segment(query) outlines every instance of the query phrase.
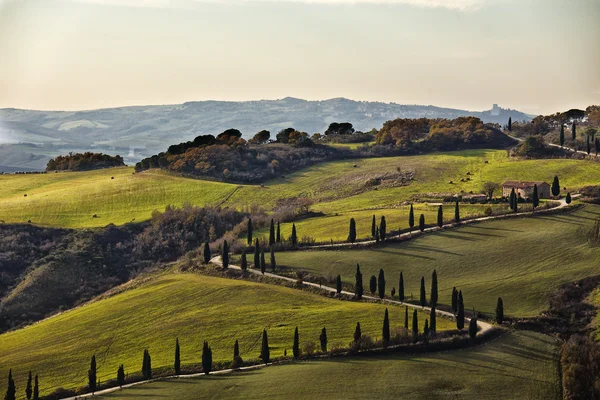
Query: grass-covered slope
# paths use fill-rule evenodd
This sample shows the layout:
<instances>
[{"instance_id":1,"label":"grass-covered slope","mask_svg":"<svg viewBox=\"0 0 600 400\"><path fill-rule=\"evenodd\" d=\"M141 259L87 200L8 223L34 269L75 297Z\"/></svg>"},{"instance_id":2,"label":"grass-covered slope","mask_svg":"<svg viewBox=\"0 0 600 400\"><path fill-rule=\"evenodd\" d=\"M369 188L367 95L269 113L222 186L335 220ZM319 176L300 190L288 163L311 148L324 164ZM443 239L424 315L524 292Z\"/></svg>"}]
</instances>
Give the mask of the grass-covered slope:
<instances>
[{"instance_id":1,"label":"grass-covered slope","mask_svg":"<svg viewBox=\"0 0 600 400\"><path fill-rule=\"evenodd\" d=\"M543 400L560 399L561 395L557 365L557 346L553 339L540 334L529 332L513 332L482 346L457 351L410 356L389 354L384 356L304 362L267 368L256 371L226 376L214 376L166 381L143 385L102 397L106 399L144 399L149 397L169 399L187 400L208 398L213 399L342 399L446 399L453 398L476 399L518 399Z\"/></svg>"},{"instance_id":2,"label":"grass-covered slope","mask_svg":"<svg viewBox=\"0 0 600 400\"><path fill-rule=\"evenodd\" d=\"M427 292L429 293L432 269L436 269L438 274L440 303L451 304L451 287L455 286L464 292L466 308L474 307L481 312L493 313L498 296L504 299L505 314L512 316L532 316L547 308L548 295L563 283L598 274L598 263L600 259L600 248L588 244L585 234L600 216L600 206L587 205L581 209L569 214L492 221L425 235L412 241L365 250L287 252L278 254L277 259L278 264L297 268L317 274L336 276L341 273L343 280L352 281L357 262L365 277L376 275L380 268L384 269L390 287L398 285L400 270L404 274L406 293L418 300L421 275L425 276Z\"/></svg>"},{"instance_id":3,"label":"grass-covered slope","mask_svg":"<svg viewBox=\"0 0 600 400\"><path fill-rule=\"evenodd\" d=\"M9 367L13 369L20 395L23 391L29 369L40 375L42 395L59 387L74 388L85 385L91 356L95 353L98 361L99 379L103 382L115 376L119 364L123 363L127 372L140 372L143 349L148 348L151 354L153 368L172 368L175 338L180 339L182 365L200 363L202 344L206 339L212 347L214 361L232 360L234 340L239 340L241 355L245 360L256 360L260 352L260 336L264 328L268 330L272 357L282 356L285 349L291 350L295 326L299 327L301 344L308 341L319 343L320 329L327 327L330 346L336 343L347 345L352 339L356 322L360 321L363 333L380 338L385 305L343 301L284 287L191 274L167 273L137 287L108 298L88 304L20 330L0 335L0 376L7 376ZM391 327L404 326L404 308L389 306ZM438 318L438 330L455 327L451 321ZM0 393L6 392L5 379L0 381ZM426 316L421 314L421 327Z\"/></svg>"}]
</instances>

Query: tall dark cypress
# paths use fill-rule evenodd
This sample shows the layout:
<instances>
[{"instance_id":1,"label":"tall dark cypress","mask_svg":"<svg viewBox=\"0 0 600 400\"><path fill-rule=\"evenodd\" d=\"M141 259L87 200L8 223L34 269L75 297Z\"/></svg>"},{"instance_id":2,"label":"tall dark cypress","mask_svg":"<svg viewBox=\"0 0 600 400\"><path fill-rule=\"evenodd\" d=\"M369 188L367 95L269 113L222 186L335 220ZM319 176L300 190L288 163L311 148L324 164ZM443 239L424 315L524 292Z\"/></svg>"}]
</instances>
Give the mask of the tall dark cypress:
<instances>
[{"instance_id":1,"label":"tall dark cypress","mask_svg":"<svg viewBox=\"0 0 600 400\"><path fill-rule=\"evenodd\" d=\"M26 392L26 398L29 400L31 400L32 395L33 391L32 386L32 375L31 371L29 371L27 383L26 388L25 394Z\"/></svg>"},{"instance_id":2,"label":"tall dark cypress","mask_svg":"<svg viewBox=\"0 0 600 400\"><path fill-rule=\"evenodd\" d=\"M380 299L383 299L385 295L385 287L386 283L383 269L380 269L377 282L378 284L378 292Z\"/></svg>"},{"instance_id":3,"label":"tall dark cypress","mask_svg":"<svg viewBox=\"0 0 600 400\"><path fill-rule=\"evenodd\" d=\"M504 320L504 312L503 301L501 297L499 297L497 301L497 303L495 313L495 317L496 321L498 324L502 324Z\"/></svg>"},{"instance_id":4,"label":"tall dark cypress","mask_svg":"<svg viewBox=\"0 0 600 400\"><path fill-rule=\"evenodd\" d=\"M468 331L471 340L474 341L476 337L477 331L477 317L474 309L473 311L473 315L471 319L470 319Z\"/></svg>"},{"instance_id":5,"label":"tall dark cypress","mask_svg":"<svg viewBox=\"0 0 600 400\"><path fill-rule=\"evenodd\" d=\"M404 326L408 331L409 325L409 319L408 306L405 306L405 322Z\"/></svg>"},{"instance_id":6,"label":"tall dark cypress","mask_svg":"<svg viewBox=\"0 0 600 400\"><path fill-rule=\"evenodd\" d=\"M229 246L227 240L225 240L223 245L222 264L224 269L227 269L229 265Z\"/></svg>"},{"instance_id":7,"label":"tall dark cypress","mask_svg":"<svg viewBox=\"0 0 600 400\"><path fill-rule=\"evenodd\" d=\"M266 329L263 330L262 341L260 357L265 364L268 364L270 361L270 352L268 342L268 338Z\"/></svg>"},{"instance_id":8,"label":"tall dark cypress","mask_svg":"<svg viewBox=\"0 0 600 400\"><path fill-rule=\"evenodd\" d=\"M414 214L413 204L410 205L409 216L409 224L410 230L411 232L414 227L415 223Z\"/></svg>"},{"instance_id":9,"label":"tall dark cypress","mask_svg":"<svg viewBox=\"0 0 600 400\"><path fill-rule=\"evenodd\" d=\"M455 206L455 215L454 219L456 223L459 223L460 221L460 214L459 203L460 202L456 201Z\"/></svg>"},{"instance_id":10,"label":"tall dark cypress","mask_svg":"<svg viewBox=\"0 0 600 400\"><path fill-rule=\"evenodd\" d=\"M430 311L430 327L429 325L431 336L435 335L436 331L436 324L437 316L435 306L432 306L431 310Z\"/></svg>"},{"instance_id":11,"label":"tall dark cypress","mask_svg":"<svg viewBox=\"0 0 600 400\"><path fill-rule=\"evenodd\" d=\"M242 271L246 271L248 267L247 257L245 248L242 252L241 256L240 267Z\"/></svg>"},{"instance_id":12,"label":"tall dark cypress","mask_svg":"<svg viewBox=\"0 0 600 400\"><path fill-rule=\"evenodd\" d=\"M88 371L88 386L89 390L93 393L96 391L97 381L97 372L96 359L95 354L91 357L90 367Z\"/></svg>"},{"instance_id":13,"label":"tall dark cypress","mask_svg":"<svg viewBox=\"0 0 600 400\"><path fill-rule=\"evenodd\" d=\"M424 277L421 278L420 293L420 304L423 308L427 303L426 297L425 284Z\"/></svg>"},{"instance_id":14,"label":"tall dark cypress","mask_svg":"<svg viewBox=\"0 0 600 400\"><path fill-rule=\"evenodd\" d=\"M12 376L12 369L9 370L8 380L7 391L6 390L5 400L16 400L16 388L14 380Z\"/></svg>"},{"instance_id":15,"label":"tall dark cypress","mask_svg":"<svg viewBox=\"0 0 600 400\"><path fill-rule=\"evenodd\" d=\"M175 348L174 365L175 374L180 376L180 369L181 365L180 356L180 347L179 342L177 337L176 340Z\"/></svg>"},{"instance_id":16,"label":"tall dark cypress","mask_svg":"<svg viewBox=\"0 0 600 400\"><path fill-rule=\"evenodd\" d=\"M385 216L382 216L381 219L379 229L379 234L381 242L386 240L387 229L386 231L386 223Z\"/></svg>"},{"instance_id":17,"label":"tall dark cypress","mask_svg":"<svg viewBox=\"0 0 600 400\"><path fill-rule=\"evenodd\" d=\"M342 289L342 284L341 277L338 273L336 280L336 292L338 296L341 295Z\"/></svg>"},{"instance_id":18,"label":"tall dark cypress","mask_svg":"<svg viewBox=\"0 0 600 400\"><path fill-rule=\"evenodd\" d=\"M203 252L203 259L205 264L207 264L209 263L211 258L211 254L210 247L208 242L205 242Z\"/></svg>"},{"instance_id":19,"label":"tall dark cypress","mask_svg":"<svg viewBox=\"0 0 600 400\"><path fill-rule=\"evenodd\" d=\"M371 294L375 294L377 290L377 279L375 276L371 276L370 281L370 290Z\"/></svg>"},{"instance_id":20,"label":"tall dark cypress","mask_svg":"<svg viewBox=\"0 0 600 400\"><path fill-rule=\"evenodd\" d=\"M558 176L555 176L551 187L551 192L553 196L558 196L560 193L560 185Z\"/></svg>"},{"instance_id":21,"label":"tall dark cypress","mask_svg":"<svg viewBox=\"0 0 600 400\"><path fill-rule=\"evenodd\" d=\"M532 206L534 211L539 205L539 197L537 184L534 184L534 187L532 197Z\"/></svg>"},{"instance_id":22,"label":"tall dark cypress","mask_svg":"<svg viewBox=\"0 0 600 400\"><path fill-rule=\"evenodd\" d=\"M427 345L428 341L430 330L428 321L426 318L424 325L424 340Z\"/></svg>"},{"instance_id":23,"label":"tall dark cypress","mask_svg":"<svg viewBox=\"0 0 600 400\"><path fill-rule=\"evenodd\" d=\"M300 355L299 340L299 336L298 327L296 327L294 332L293 347L293 357L297 359Z\"/></svg>"},{"instance_id":24,"label":"tall dark cypress","mask_svg":"<svg viewBox=\"0 0 600 400\"><path fill-rule=\"evenodd\" d=\"M561 124L560 131L559 140L561 148L562 147L563 147L565 141L564 124Z\"/></svg>"},{"instance_id":25,"label":"tall dark cypress","mask_svg":"<svg viewBox=\"0 0 600 400\"><path fill-rule=\"evenodd\" d=\"M239 347L239 343L237 339L234 344L234 352L233 357L234 361L240 356Z\"/></svg>"},{"instance_id":26,"label":"tall dark cypress","mask_svg":"<svg viewBox=\"0 0 600 400\"><path fill-rule=\"evenodd\" d=\"M362 336L360 324L358 321L357 323L354 334L354 342L357 343L360 341Z\"/></svg>"},{"instance_id":27,"label":"tall dark cypress","mask_svg":"<svg viewBox=\"0 0 600 400\"><path fill-rule=\"evenodd\" d=\"M424 214L420 214L419 223L419 230L422 232L424 232L425 228L425 219Z\"/></svg>"},{"instance_id":28,"label":"tall dark cypress","mask_svg":"<svg viewBox=\"0 0 600 400\"><path fill-rule=\"evenodd\" d=\"M362 274L360 271L360 267L358 263L357 262L357 267L355 277L355 295L358 300L362 299L363 293L364 293L363 284L363 279Z\"/></svg>"},{"instance_id":29,"label":"tall dark cypress","mask_svg":"<svg viewBox=\"0 0 600 400\"><path fill-rule=\"evenodd\" d=\"M277 243L281 243L281 236L280 223L278 220L277 224L276 235L276 241Z\"/></svg>"},{"instance_id":30,"label":"tall dark cypress","mask_svg":"<svg viewBox=\"0 0 600 400\"><path fill-rule=\"evenodd\" d=\"M587 135L586 140L586 149L588 156L591 152L591 148L590 137L591 136Z\"/></svg>"},{"instance_id":31,"label":"tall dark cypress","mask_svg":"<svg viewBox=\"0 0 600 400\"><path fill-rule=\"evenodd\" d=\"M443 227L443 206L441 205L440 204L438 208L437 219L437 224L439 228Z\"/></svg>"},{"instance_id":32,"label":"tall dark cypress","mask_svg":"<svg viewBox=\"0 0 600 400\"><path fill-rule=\"evenodd\" d=\"M418 340L418 315L417 310L414 310L413 315L412 327L413 339L413 343L416 343Z\"/></svg>"},{"instance_id":33,"label":"tall dark cypress","mask_svg":"<svg viewBox=\"0 0 600 400\"><path fill-rule=\"evenodd\" d=\"M254 268L260 268L260 246L258 238L255 240L254 251Z\"/></svg>"},{"instance_id":34,"label":"tall dark cypress","mask_svg":"<svg viewBox=\"0 0 600 400\"><path fill-rule=\"evenodd\" d=\"M386 308L384 316L384 318L382 330L382 335L383 343L384 347L387 347L390 341L390 325L389 320L388 309Z\"/></svg>"},{"instance_id":35,"label":"tall dark cypress","mask_svg":"<svg viewBox=\"0 0 600 400\"><path fill-rule=\"evenodd\" d=\"M270 222L269 237L269 245L272 246L275 242L275 228L274 219L272 218Z\"/></svg>"},{"instance_id":36,"label":"tall dark cypress","mask_svg":"<svg viewBox=\"0 0 600 400\"><path fill-rule=\"evenodd\" d=\"M434 270L432 273L431 294L430 302L432 307L433 307L437 306L438 296L438 285L437 272L434 268Z\"/></svg>"},{"instance_id":37,"label":"tall dark cypress","mask_svg":"<svg viewBox=\"0 0 600 400\"><path fill-rule=\"evenodd\" d=\"M125 381L125 376L124 367L122 363L118 368L117 373L117 383L119 387L122 387L124 385Z\"/></svg>"},{"instance_id":38,"label":"tall dark cypress","mask_svg":"<svg viewBox=\"0 0 600 400\"><path fill-rule=\"evenodd\" d=\"M376 243L378 244L380 241L379 227L376 227L375 240Z\"/></svg>"},{"instance_id":39,"label":"tall dark cypress","mask_svg":"<svg viewBox=\"0 0 600 400\"><path fill-rule=\"evenodd\" d=\"M371 231L373 239L375 238L376 230L377 227L376 222L376 218L374 214L372 217L372 224Z\"/></svg>"},{"instance_id":40,"label":"tall dark cypress","mask_svg":"<svg viewBox=\"0 0 600 400\"><path fill-rule=\"evenodd\" d=\"M454 314L456 314L458 310L458 293L455 286L454 288L453 286L452 293L451 302L452 306L452 310Z\"/></svg>"},{"instance_id":41,"label":"tall dark cypress","mask_svg":"<svg viewBox=\"0 0 600 400\"><path fill-rule=\"evenodd\" d=\"M356 241L356 226L355 219L353 218L350 219L349 228L349 232L347 240L348 242L353 243Z\"/></svg>"},{"instance_id":42,"label":"tall dark cypress","mask_svg":"<svg viewBox=\"0 0 600 400\"><path fill-rule=\"evenodd\" d=\"M509 117L508 124L508 130L511 131L512 131L512 119L513 118Z\"/></svg>"},{"instance_id":43,"label":"tall dark cypress","mask_svg":"<svg viewBox=\"0 0 600 400\"><path fill-rule=\"evenodd\" d=\"M207 375L212 371L212 350L209 346L208 342L204 340L202 355L201 360L202 358L202 366L204 374Z\"/></svg>"},{"instance_id":44,"label":"tall dark cypress","mask_svg":"<svg viewBox=\"0 0 600 400\"><path fill-rule=\"evenodd\" d=\"M263 276L266 270L266 266L265 255L264 250L262 250L260 256L260 269Z\"/></svg>"},{"instance_id":45,"label":"tall dark cypress","mask_svg":"<svg viewBox=\"0 0 600 400\"><path fill-rule=\"evenodd\" d=\"M565 202L568 204L570 204L572 202L572 198L571 197L570 192L568 192L565 198Z\"/></svg>"},{"instance_id":46,"label":"tall dark cypress","mask_svg":"<svg viewBox=\"0 0 600 400\"><path fill-rule=\"evenodd\" d=\"M252 245L253 239L253 225L252 220L253 219L249 218L247 224L247 243L249 246Z\"/></svg>"},{"instance_id":47,"label":"tall dark cypress","mask_svg":"<svg viewBox=\"0 0 600 400\"><path fill-rule=\"evenodd\" d=\"M514 187L513 187L511 191L509 199L511 211L515 212L517 211L517 198L516 193Z\"/></svg>"},{"instance_id":48,"label":"tall dark cypress","mask_svg":"<svg viewBox=\"0 0 600 400\"><path fill-rule=\"evenodd\" d=\"M456 319L457 325L457 329L462 330L464 327L465 318L464 309L464 304L463 300L462 291L459 291L458 298L458 310Z\"/></svg>"},{"instance_id":49,"label":"tall dark cypress","mask_svg":"<svg viewBox=\"0 0 600 400\"><path fill-rule=\"evenodd\" d=\"M38 376L36 373L34 381L33 397L33 400L39 400L39 383Z\"/></svg>"},{"instance_id":50,"label":"tall dark cypress","mask_svg":"<svg viewBox=\"0 0 600 400\"><path fill-rule=\"evenodd\" d=\"M275 249L271 248L270 257L270 262L272 271L275 272L276 268L276 262L274 250Z\"/></svg>"},{"instance_id":51,"label":"tall dark cypress","mask_svg":"<svg viewBox=\"0 0 600 400\"><path fill-rule=\"evenodd\" d=\"M292 231L290 239L292 246L296 246L297 244L297 233L296 228L294 222L292 225Z\"/></svg>"},{"instance_id":52,"label":"tall dark cypress","mask_svg":"<svg viewBox=\"0 0 600 400\"><path fill-rule=\"evenodd\" d=\"M575 141L576 139L576 123L574 122L573 121L571 130L572 132L572 140Z\"/></svg>"},{"instance_id":53,"label":"tall dark cypress","mask_svg":"<svg viewBox=\"0 0 600 400\"><path fill-rule=\"evenodd\" d=\"M598 156L598 154L600 151L600 139L597 137L594 142L595 146L595 155Z\"/></svg>"},{"instance_id":54,"label":"tall dark cypress","mask_svg":"<svg viewBox=\"0 0 600 400\"><path fill-rule=\"evenodd\" d=\"M405 298L404 283L403 273L401 270L399 281L399 300L402 302L404 302Z\"/></svg>"},{"instance_id":55,"label":"tall dark cypress","mask_svg":"<svg viewBox=\"0 0 600 400\"><path fill-rule=\"evenodd\" d=\"M327 332L325 327L323 327L321 333L319 337L321 350L324 354L325 353L327 352L327 345L328 341L327 336Z\"/></svg>"}]
</instances>

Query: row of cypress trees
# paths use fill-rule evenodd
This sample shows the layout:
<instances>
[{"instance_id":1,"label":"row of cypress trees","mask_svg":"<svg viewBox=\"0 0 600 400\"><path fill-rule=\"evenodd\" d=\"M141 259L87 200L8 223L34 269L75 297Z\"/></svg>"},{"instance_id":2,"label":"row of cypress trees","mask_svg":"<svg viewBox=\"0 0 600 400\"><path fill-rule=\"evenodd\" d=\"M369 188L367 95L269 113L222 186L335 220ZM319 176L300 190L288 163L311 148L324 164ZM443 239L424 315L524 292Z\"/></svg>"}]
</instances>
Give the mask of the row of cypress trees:
<instances>
[{"instance_id":1,"label":"row of cypress trees","mask_svg":"<svg viewBox=\"0 0 600 400\"><path fill-rule=\"evenodd\" d=\"M270 247L277 243L282 243L281 229L280 222L275 223L274 219L271 218L269 230L269 238L268 242ZM250 247L252 245L255 238L253 236L253 222L250 217L247 222L247 243ZM296 228L294 222L292 225L292 231L289 240L292 245L296 247L298 239ZM256 238L257 242L259 240Z\"/></svg>"},{"instance_id":2,"label":"row of cypress trees","mask_svg":"<svg viewBox=\"0 0 600 400\"><path fill-rule=\"evenodd\" d=\"M37 373L33 379L31 370L29 372L28 379L25 391L26 398L29 400L39 400L39 381ZM16 400L17 392L16 385L12 375L12 369L9 370L7 390L4 399L7 400Z\"/></svg>"}]
</instances>

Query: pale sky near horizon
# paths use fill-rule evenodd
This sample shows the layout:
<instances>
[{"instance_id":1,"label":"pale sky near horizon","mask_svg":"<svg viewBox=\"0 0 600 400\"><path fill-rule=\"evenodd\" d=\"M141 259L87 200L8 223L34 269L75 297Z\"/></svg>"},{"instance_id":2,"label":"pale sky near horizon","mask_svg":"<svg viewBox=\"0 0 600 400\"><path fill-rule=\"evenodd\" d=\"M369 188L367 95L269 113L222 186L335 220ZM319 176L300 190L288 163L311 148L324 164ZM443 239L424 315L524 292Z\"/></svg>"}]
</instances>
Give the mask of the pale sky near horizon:
<instances>
[{"instance_id":1,"label":"pale sky near horizon","mask_svg":"<svg viewBox=\"0 0 600 400\"><path fill-rule=\"evenodd\" d=\"M274 99L289 96L313 100L341 97L362 100L433 105L474 110L489 109L493 103L538 115L600 103L600 0L184 0L0 0L0 107L58 110L73 110L132 105L171 104L197 100L245 100Z\"/></svg>"}]
</instances>

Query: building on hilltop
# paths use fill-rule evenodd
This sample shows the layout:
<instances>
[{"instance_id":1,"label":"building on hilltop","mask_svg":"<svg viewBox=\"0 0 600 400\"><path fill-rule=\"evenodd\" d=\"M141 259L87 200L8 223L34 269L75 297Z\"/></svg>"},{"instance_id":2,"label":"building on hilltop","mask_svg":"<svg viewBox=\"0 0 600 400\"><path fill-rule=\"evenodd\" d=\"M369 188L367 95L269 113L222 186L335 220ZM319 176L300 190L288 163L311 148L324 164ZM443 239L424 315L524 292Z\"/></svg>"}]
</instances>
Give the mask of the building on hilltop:
<instances>
[{"instance_id":1,"label":"building on hilltop","mask_svg":"<svg viewBox=\"0 0 600 400\"><path fill-rule=\"evenodd\" d=\"M528 198L532 197L533 193L534 186L537 185L538 189L538 196L540 199L549 198L550 196L550 186L548 183L541 181L514 181L510 180L502 183L502 195L505 197L509 197L512 190L514 188L516 194L523 198Z\"/></svg>"}]
</instances>

